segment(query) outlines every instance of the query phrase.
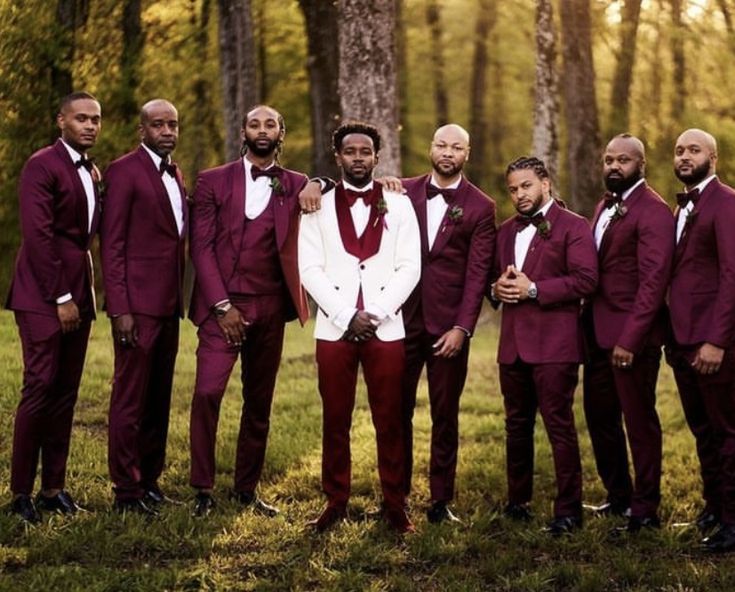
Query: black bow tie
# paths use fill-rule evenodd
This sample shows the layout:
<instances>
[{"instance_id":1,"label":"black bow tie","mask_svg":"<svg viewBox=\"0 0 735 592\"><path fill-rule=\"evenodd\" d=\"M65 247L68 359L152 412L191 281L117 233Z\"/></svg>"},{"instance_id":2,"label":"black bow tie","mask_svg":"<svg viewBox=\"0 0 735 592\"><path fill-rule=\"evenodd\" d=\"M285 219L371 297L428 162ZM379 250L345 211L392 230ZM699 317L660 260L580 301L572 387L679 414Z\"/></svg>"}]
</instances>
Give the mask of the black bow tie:
<instances>
[{"instance_id":1,"label":"black bow tie","mask_svg":"<svg viewBox=\"0 0 735 592\"><path fill-rule=\"evenodd\" d=\"M545 219L543 213L538 213L532 216L519 214L516 218L516 231L520 232L526 228L531 224L537 227L543 223Z\"/></svg>"},{"instance_id":2,"label":"black bow tie","mask_svg":"<svg viewBox=\"0 0 735 592\"><path fill-rule=\"evenodd\" d=\"M174 178L176 178L177 165L164 159L162 159L159 166L159 171L162 176L166 172Z\"/></svg>"},{"instance_id":3,"label":"black bow tie","mask_svg":"<svg viewBox=\"0 0 735 592\"><path fill-rule=\"evenodd\" d=\"M87 171L91 173L94 167L94 158L89 158L82 154L81 158L74 163L77 169L84 167Z\"/></svg>"},{"instance_id":4,"label":"black bow tie","mask_svg":"<svg viewBox=\"0 0 735 592\"><path fill-rule=\"evenodd\" d=\"M622 196L619 195L613 192L608 191L603 195L604 201L604 207L609 208L613 206L622 202Z\"/></svg>"},{"instance_id":5,"label":"black bow tie","mask_svg":"<svg viewBox=\"0 0 735 592\"><path fill-rule=\"evenodd\" d=\"M350 208L353 206L358 198L362 198L365 205L372 205L372 198L373 192L370 190L360 192L351 189L345 188L345 196L348 204Z\"/></svg>"},{"instance_id":6,"label":"black bow tie","mask_svg":"<svg viewBox=\"0 0 735 592\"><path fill-rule=\"evenodd\" d=\"M253 180L257 180L259 177L266 176L272 178L281 176L283 169L277 166L273 166L266 169L262 169L254 165L251 168L251 175Z\"/></svg>"},{"instance_id":7,"label":"black bow tie","mask_svg":"<svg viewBox=\"0 0 735 592\"><path fill-rule=\"evenodd\" d=\"M456 189L446 188L439 188L432 184L428 184L426 189L427 199L431 200L438 195L443 195L446 202L450 202L454 200Z\"/></svg>"},{"instance_id":8,"label":"black bow tie","mask_svg":"<svg viewBox=\"0 0 735 592\"><path fill-rule=\"evenodd\" d=\"M689 192L677 193L676 198L677 203L679 207L684 207L690 200L695 206L699 200L700 196L699 189L695 189Z\"/></svg>"}]
</instances>

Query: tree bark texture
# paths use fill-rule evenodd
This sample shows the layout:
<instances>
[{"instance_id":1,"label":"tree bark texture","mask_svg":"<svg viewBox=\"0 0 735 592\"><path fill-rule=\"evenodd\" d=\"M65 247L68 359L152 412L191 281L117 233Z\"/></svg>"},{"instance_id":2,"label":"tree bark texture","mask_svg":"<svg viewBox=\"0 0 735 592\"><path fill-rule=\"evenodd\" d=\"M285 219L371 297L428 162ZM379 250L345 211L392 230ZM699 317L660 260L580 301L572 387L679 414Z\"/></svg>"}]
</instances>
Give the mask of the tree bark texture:
<instances>
[{"instance_id":1,"label":"tree bark texture","mask_svg":"<svg viewBox=\"0 0 735 592\"><path fill-rule=\"evenodd\" d=\"M376 126L380 132L383 144L380 153L380 161L377 172L378 176L387 174L401 176L401 166L399 136L397 80L395 46L396 9L394 0L339 0L339 90L343 120L361 120Z\"/></svg>"},{"instance_id":2,"label":"tree bark texture","mask_svg":"<svg viewBox=\"0 0 735 592\"><path fill-rule=\"evenodd\" d=\"M337 7L335 2L320 0L298 0L305 18L307 37L307 65L311 108L312 150L312 166L314 174L330 176L336 178L340 174L333 155L331 137L340 120L340 100L338 90L339 64L338 53L335 49L335 40L338 39Z\"/></svg>"},{"instance_id":3,"label":"tree bark texture","mask_svg":"<svg viewBox=\"0 0 735 592\"><path fill-rule=\"evenodd\" d=\"M141 57L145 40L145 34L142 29L141 16L141 0L124 0L121 24L123 45L120 60L120 78L113 107L119 120L131 126L135 123L139 111L136 93L140 80Z\"/></svg>"},{"instance_id":4,"label":"tree bark texture","mask_svg":"<svg viewBox=\"0 0 735 592\"><path fill-rule=\"evenodd\" d=\"M641 5L641 0L625 0L620 28L620 49L615 68L611 98L611 112L608 132L610 136L629 131L630 95L635 61L637 34L640 17Z\"/></svg>"},{"instance_id":5,"label":"tree bark texture","mask_svg":"<svg viewBox=\"0 0 735 592\"><path fill-rule=\"evenodd\" d=\"M686 102L686 87L685 83L686 69L684 44L685 30L682 18L683 0L670 0L672 15L672 46L671 46L673 65L673 73L674 93L672 99L672 122L679 123L683 119Z\"/></svg>"},{"instance_id":6,"label":"tree bark texture","mask_svg":"<svg viewBox=\"0 0 735 592\"><path fill-rule=\"evenodd\" d=\"M600 158L601 154L598 116L595 91L595 76L592 58L591 35L590 0L565 0L561 5L561 16L563 40L564 78L563 82L568 139L567 153L569 180L569 199L573 210L585 216L591 216L595 205L602 191Z\"/></svg>"},{"instance_id":7,"label":"tree bark texture","mask_svg":"<svg viewBox=\"0 0 735 592\"><path fill-rule=\"evenodd\" d=\"M445 74L445 64L443 54L442 30L440 9L438 0L428 0L426 7L426 19L429 30L430 42L432 79L434 83L434 99L436 114L436 121L437 127L444 125L449 122L449 108Z\"/></svg>"}]
</instances>

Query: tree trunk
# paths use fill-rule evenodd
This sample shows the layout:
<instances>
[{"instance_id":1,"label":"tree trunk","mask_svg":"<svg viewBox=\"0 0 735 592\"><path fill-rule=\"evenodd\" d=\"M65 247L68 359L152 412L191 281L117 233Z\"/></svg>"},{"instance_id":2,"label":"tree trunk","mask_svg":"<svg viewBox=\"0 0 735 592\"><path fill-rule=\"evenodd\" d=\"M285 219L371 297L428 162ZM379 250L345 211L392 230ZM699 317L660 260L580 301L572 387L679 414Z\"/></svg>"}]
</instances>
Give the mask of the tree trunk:
<instances>
[{"instance_id":1,"label":"tree trunk","mask_svg":"<svg viewBox=\"0 0 735 592\"><path fill-rule=\"evenodd\" d=\"M437 127L444 125L449 122L449 114L448 97L445 76L445 65L443 55L442 28L440 18L440 8L437 0L428 0L426 8L426 17L431 41L429 44L431 55L431 68L432 78L434 82L434 97Z\"/></svg>"},{"instance_id":2,"label":"tree trunk","mask_svg":"<svg viewBox=\"0 0 735 592\"><path fill-rule=\"evenodd\" d=\"M591 216L602 189L601 177L599 127L595 91L595 76L592 58L591 35L590 0L566 0L561 3L561 17L563 36L564 78L564 88L568 141L567 149L569 180L569 197L572 209L585 216Z\"/></svg>"},{"instance_id":3,"label":"tree trunk","mask_svg":"<svg viewBox=\"0 0 735 592\"><path fill-rule=\"evenodd\" d=\"M611 99L611 110L608 134L613 135L628 131L629 123L630 99L629 97L635 60L637 33L640 18L641 0L625 0L620 28L621 34L621 43L613 80Z\"/></svg>"},{"instance_id":4,"label":"tree trunk","mask_svg":"<svg viewBox=\"0 0 735 592\"><path fill-rule=\"evenodd\" d=\"M487 119L485 108L485 98L487 94L488 46L487 41L496 20L497 14L495 0L479 0L477 18L475 24L474 49L471 79L469 123L472 149L467 169L468 175L478 186L484 187L488 178L487 145L488 140Z\"/></svg>"},{"instance_id":5,"label":"tree trunk","mask_svg":"<svg viewBox=\"0 0 735 592\"><path fill-rule=\"evenodd\" d=\"M360 120L370 123L379 129L383 142L377 176L388 174L400 176L401 168L398 121L398 105L395 48L395 0L339 0L339 90L342 114L345 120Z\"/></svg>"},{"instance_id":6,"label":"tree trunk","mask_svg":"<svg viewBox=\"0 0 735 592\"><path fill-rule=\"evenodd\" d=\"M223 89L223 109L225 132L225 154L228 161L238 157L241 146L240 135L241 121L247 109L259 102L253 24L250 0L218 0L219 16L219 34L220 66Z\"/></svg>"},{"instance_id":7,"label":"tree trunk","mask_svg":"<svg viewBox=\"0 0 735 592\"><path fill-rule=\"evenodd\" d=\"M685 80L686 70L684 44L684 40L685 32L682 20L682 0L671 0L672 20L673 29L672 34L672 57L674 69L673 74L674 91L672 102L672 122L678 126L679 122L683 119L686 103L686 93Z\"/></svg>"},{"instance_id":8,"label":"tree trunk","mask_svg":"<svg viewBox=\"0 0 735 592\"><path fill-rule=\"evenodd\" d=\"M411 151L408 140L411 136L410 124L408 115L410 107L408 100L408 82L409 78L408 74L406 32L406 27L403 16L405 0L396 0L396 66L398 81L399 123L400 135L402 139L400 146L401 160L404 164L410 156Z\"/></svg>"},{"instance_id":9,"label":"tree trunk","mask_svg":"<svg viewBox=\"0 0 735 592\"><path fill-rule=\"evenodd\" d=\"M194 42L196 49L195 55L198 61L192 85L192 92L195 98L195 115L189 126L188 133L192 134L195 138L202 137L208 132L207 123L212 116L210 107L211 101L208 82L204 75L205 65L208 60L209 28L211 5L211 0L203 0L200 9L198 25L196 29ZM206 143L195 141L193 145L192 163L193 173L198 174L205 166L207 147Z\"/></svg>"},{"instance_id":10,"label":"tree trunk","mask_svg":"<svg viewBox=\"0 0 735 592\"><path fill-rule=\"evenodd\" d=\"M557 92L558 84L556 66L556 31L553 20L553 7L552 0L536 0L536 42L534 115L533 138L533 154L544 161L554 186L558 181L559 140L558 134L559 102Z\"/></svg>"},{"instance_id":11,"label":"tree trunk","mask_svg":"<svg viewBox=\"0 0 735 592\"><path fill-rule=\"evenodd\" d=\"M340 100L338 92L339 62L338 53L335 49L335 41L338 37L337 10L336 4L319 0L298 0L305 18L307 37L307 64L310 86L312 144L312 166L314 174L326 175L336 178L340 175L333 154L331 137L340 120Z\"/></svg>"},{"instance_id":12,"label":"tree trunk","mask_svg":"<svg viewBox=\"0 0 735 592\"><path fill-rule=\"evenodd\" d=\"M124 0L121 24L123 44L120 60L120 77L115 99L112 106L118 120L133 128L139 109L136 94L140 79L140 71L141 59L145 38L141 21L141 0Z\"/></svg>"}]
</instances>

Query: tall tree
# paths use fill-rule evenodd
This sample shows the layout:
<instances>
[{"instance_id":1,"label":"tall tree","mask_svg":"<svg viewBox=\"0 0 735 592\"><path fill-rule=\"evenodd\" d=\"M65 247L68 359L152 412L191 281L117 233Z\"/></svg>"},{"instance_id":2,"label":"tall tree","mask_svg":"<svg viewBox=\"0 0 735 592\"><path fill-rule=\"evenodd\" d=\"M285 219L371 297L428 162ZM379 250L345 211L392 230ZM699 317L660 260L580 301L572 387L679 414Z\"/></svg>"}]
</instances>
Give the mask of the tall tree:
<instances>
[{"instance_id":1,"label":"tall tree","mask_svg":"<svg viewBox=\"0 0 735 592\"><path fill-rule=\"evenodd\" d=\"M564 93L568 140L567 152L569 179L569 195L572 208L583 215L591 216L602 189L600 169L600 145L598 116L595 89L595 75L592 57L590 0L566 0L561 3L561 16L563 40L564 75Z\"/></svg>"},{"instance_id":2,"label":"tall tree","mask_svg":"<svg viewBox=\"0 0 735 592\"><path fill-rule=\"evenodd\" d=\"M727 33L728 44L732 53L735 54L735 27L733 23L733 8L728 0L716 0L724 19Z\"/></svg>"},{"instance_id":3,"label":"tall tree","mask_svg":"<svg viewBox=\"0 0 735 592\"><path fill-rule=\"evenodd\" d=\"M194 44L196 48L195 56L198 61L197 67L193 73L192 86L192 93L195 98L194 104L195 114L191 122L189 133L196 138L202 138L209 128L208 124L211 117L211 99L208 81L204 75L205 66L209 57L209 28L211 8L211 0L203 0L198 15L192 15L197 22L194 39ZM192 170L197 173L205 167L207 145L203 142L198 141L193 143Z\"/></svg>"},{"instance_id":4,"label":"tall tree","mask_svg":"<svg viewBox=\"0 0 735 592\"><path fill-rule=\"evenodd\" d=\"M426 17L431 41L429 45L431 53L431 69L434 86L434 98L437 127L446 124L449 120L449 105L445 74L445 65L443 53L443 35L439 4L438 0L428 0L426 7Z\"/></svg>"},{"instance_id":5,"label":"tall tree","mask_svg":"<svg viewBox=\"0 0 735 592\"><path fill-rule=\"evenodd\" d=\"M609 134L613 135L627 131L629 126L630 103L629 98L635 62L637 33L640 18L641 0L625 0L623 8L620 29L620 48L615 68L611 97L611 109L609 125Z\"/></svg>"},{"instance_id":6,"label":"tall tree","mask_svg":"<svg viewBox=\"0 0 735 592\"><path fill-rule=\"evenodd\" d=\"M470 99L470 116L469 120L472 150L470 160L468 164L468 173L473 182L484 187L488 181L487 162L488 124L485 106L485 99L488 93L488 39L496 21L497 13L495 0L479 0L477 17L475 23L473 59L472 65Z\"/></svg>"},{"instance_id":7,"label":"tall tree","mask_svg":"<svg viewBox=\"0 0 735 592\"><path fill-rule=\"evenodd\" d=\"M408 73L407 60L406 24L403 16L405 8L405 0L396 0L396 65L398 81L399 123L400 135L402 139L400 143L400 149L402 162L405 163L411 153L409 142L406 140L410 135L409 120L408 83L409 77Z\"/></svg>"},{"instance_id":8,"label":"tall tree","mask_svg":"<svg viewBox=\"0 0 735 592\"><path fill-rule=\"evenodd\" d=\"M395 0L339 0L339 90L343 118L367 121L379 129L383 142L379 167L379 174L401 175L395 43L395 31L396 21Z\"/></svg>"},{"instance_id":9,"label":"tall tree","mask_svg":"<svg viewBox=\"0 0 735 592\"><path fill-rule=\"evenodd\" d=\"M119 121L123 122L128 126L132 125L138 113L138 103L136 97L136 92L140 81L141 59L145 37L142 27L141 18L141 0L125 0L123 3L121 19L122 41L122 50L120 54L120 77L111 107Z\"/></svg>"},{"instance_id":10,"label":"tall tree","mask_svg":"<svg viewBox=\"0 0 735 592\"><path fill-rule=\"evenodd\" d=\"M673 78L674 90L672 102L672 123L679 123L683 116L686 103L686 94L687 90L685 84L686 67L684 46L685 30L682 18L683 6L685 0L670 0L670 4L672 13L672 46L671 46L673 65Z\"/></svg>"},{"instance_id":11,"label":"tall tree","mask_svg":"<svg viewBox=\"0 0 735 592\"><path fill-rule=\"evenodd\" d=\"M308 46L307 67L310 83L309 87L311 107L312 153L313 173L337 177L339 173L332 151L331 136L340 119L340 100L338 90L339 64L339 56L335 48L335 41L338 37L337 8L335 3L318 0L298 0L305 18Z\"/></svg>"},{"instance_id":12,"label":"tall tree","mask_svg":"<svg viewBox=\"0 0 735 592\"><path fill-rule=\"evenodd\" d=\"M260 101L258 94L257 69L255 55L255 40L251 4L250 0L218 0L219 16L219 36L220 64L223 92L223 110L225 130L225 155L228 160L236 159L239 154L241 145L240 137L241 121L246 109Z\"/></svg>"},{"instance_id":13,"label":"tall tree","mask_svg":"<svg viewBox=\"0 0 735 592\"><path fill-rule=\"evenodd\" d=\"M557 91L558 80L556 66L556 30L553 19L553 0L537 0L536 5L535 36L536 47L535 62L534 111L533 140L533 154L544 160L554 185L558 182L559 140L558 133L559 103Z\"/></svg>"}]
</instances>

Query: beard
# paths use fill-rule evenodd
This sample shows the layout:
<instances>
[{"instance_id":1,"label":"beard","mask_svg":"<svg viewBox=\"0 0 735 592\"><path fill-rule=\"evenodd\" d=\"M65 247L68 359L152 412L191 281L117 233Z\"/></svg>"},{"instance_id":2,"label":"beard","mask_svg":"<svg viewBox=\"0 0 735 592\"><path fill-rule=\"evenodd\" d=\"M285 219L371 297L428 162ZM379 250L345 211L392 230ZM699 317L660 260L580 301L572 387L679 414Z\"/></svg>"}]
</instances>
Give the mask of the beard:
<instances>
[{"instance_id":1,"label":"beard","mask_svg":"<svg viewBox=\"0 0 735 592\"><path fill-rule=\"evenodd\" d=\"M259 146L256 141L257 140L246 137L244 141L244 147L249 151L259 157L265 157L275 152L279 144L280 140L269 140L267 147Z\"/></svg>"},{"instance_id":2,"label":"beard","mask_svg":"<svg viewBox=\"0 0 735 592\"><path fill-rule=\"evenodd\" d=\"M694 167L689 174L680 173L678 169L675 169L675 174L679 180L687 186L692 187L698 184L709 176L710 172L710 162L708 161L701 165Z\"/></svg>"},{"instance_id":3,"label":"beard","mask_svg":"<svg viewBox=\"0 0 735 592\"><path fill-rule=\"evenodd\" d=\"M463 170L463 163L456 164L452 163L452 164L448 166L442 163L442 164L436 161L432 161L432 167L439 177L453 177L458 174Z\"/></svg>"},{"instance_id":4,"label":"beard","mask_svg":"<svg viewBox=\"0 0 735 592\"><path fill-rule=\"evenodd\" d=\"M615 177L605 176L604 183L607 190L620 196L627 190L640 180L642 176L642 170L639 168L627 177Z\"/></svg>"}]
</instances>

